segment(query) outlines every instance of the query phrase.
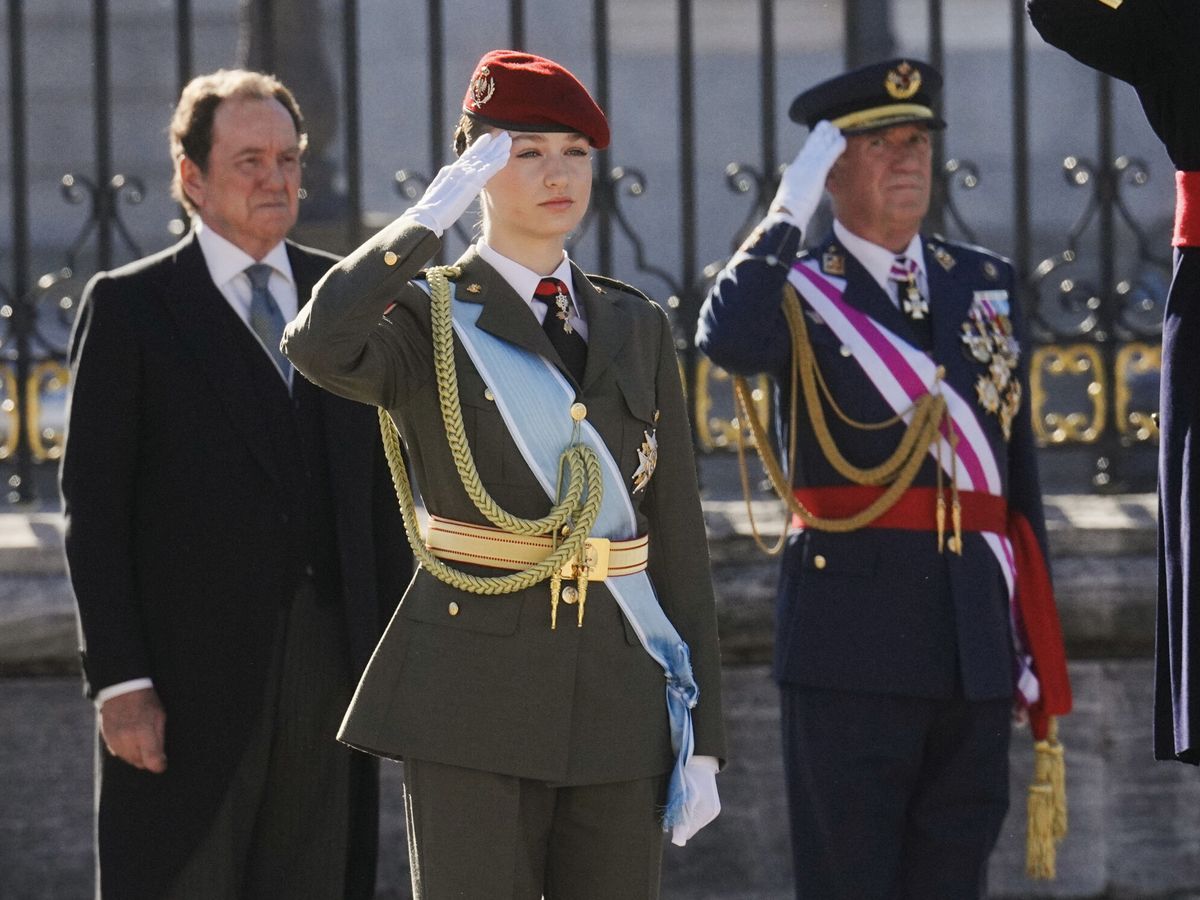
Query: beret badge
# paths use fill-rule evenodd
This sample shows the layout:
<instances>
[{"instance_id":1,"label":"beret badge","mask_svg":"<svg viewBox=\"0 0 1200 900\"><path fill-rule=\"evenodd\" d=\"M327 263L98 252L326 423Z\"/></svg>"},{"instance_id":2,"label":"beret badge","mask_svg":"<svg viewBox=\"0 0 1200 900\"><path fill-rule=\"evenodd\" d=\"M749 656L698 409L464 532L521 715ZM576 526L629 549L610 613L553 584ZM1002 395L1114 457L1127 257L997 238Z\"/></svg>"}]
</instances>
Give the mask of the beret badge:
<instances>
[{"instance_id":1,"label":"beret badge","mask_svg":"<svg viewBox=\"0 0 1200 900\"><path fill-rule=\"evenodd\" d=\"M884 85L888 95L897 100L906 100L914 96L921 87L922 80L920 70L914 67L909 62L903 62L887 72Z\"/></svg>"},{"instance_id":2,"label":"beret badge","mask_svg":"<svg viewBox=\"0 0 1200 900\"><path fill-rule=\"evenodd\" d=\"M495 82L487 65L480 67L476 76L471 83L471 94L475 107L481 107L489 101L495 92Z\"/></svg>"}]
</instances>

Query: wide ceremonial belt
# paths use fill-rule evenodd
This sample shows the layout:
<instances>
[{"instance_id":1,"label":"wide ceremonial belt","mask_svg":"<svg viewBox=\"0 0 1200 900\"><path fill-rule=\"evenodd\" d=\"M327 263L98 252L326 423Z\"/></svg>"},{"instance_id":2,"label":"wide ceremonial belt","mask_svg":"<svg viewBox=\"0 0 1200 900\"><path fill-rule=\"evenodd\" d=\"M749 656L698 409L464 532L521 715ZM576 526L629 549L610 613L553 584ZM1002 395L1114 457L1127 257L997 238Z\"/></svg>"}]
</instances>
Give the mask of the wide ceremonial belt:
<instances>
[{"instance_id":1,"label":"wide ceremonial belt","mask_svg":"<svg viewBox=\"0 0 1200 900\"><path fill-rule=\"evenodd\" d=\"M1175 226L1173 240L1173 247L1200 247L1200 171L1176 171L1176 193Z\"/></svg>"},{"instance_id":2,"label":"wide ceremonial belt","mask_svg":"<svg viewBox=\"0 0 1200 900\"><path fill-rule=\"evenodd\" d=\"M873 486L846 485L842 486L796 488L793 493L797 501L816 516L824 518L847 518L863 510L884 493L884 488ZM926 531L937 531L936 513L938 492L935 488L913 487L905 491L893 507L863 527ZM957 496L961 507L963 531L1005 534L1007 530L1007 502L1004 497L981 492L960 490ZM791 526L795 529L803 529L804 525L799 516L793 516Z\"/></svg>"},{"instance_id":3,"label":"wide ceremonial belt","mask_svg":"<svg viewBox=\"0 0 1200 900\"><path fill-rule=\"evenodd\" d=\"M544 560L555 549L550 536L516 535L499 529L430 515L425 544L439 559L512 571L524 570ZM585 545L588 580L597 581L645 571L648 561L648 536L623 541L600 538L589 538ZM568 563L565 568L570 569L574 563ZM564 577L572 574L566 571Z\"/></svg>"}]
</instances>

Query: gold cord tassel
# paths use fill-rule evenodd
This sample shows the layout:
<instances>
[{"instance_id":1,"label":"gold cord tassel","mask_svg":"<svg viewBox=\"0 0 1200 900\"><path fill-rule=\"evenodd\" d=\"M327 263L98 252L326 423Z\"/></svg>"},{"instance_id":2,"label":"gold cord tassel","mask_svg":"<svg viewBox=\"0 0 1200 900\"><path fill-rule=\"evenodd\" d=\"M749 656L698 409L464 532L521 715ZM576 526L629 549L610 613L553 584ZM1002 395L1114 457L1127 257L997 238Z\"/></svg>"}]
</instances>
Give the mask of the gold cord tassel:
<instances>
[{"instance_id":1,"label":"gold cord tassel","mask_svg":"<svg viewBox=\"0 0 1200 900\"><path fill-rule=\"evenodd\" d=\"M1056 875L1056 844L1065 837L1067 829L1067 814L1065 790L1065 762L1062 744L1057 740L1057 722L1051 717L1047 739L1035 742L1035 764L1033 780L1029 788L1026 874L1033 879L1054 879Z\"/></svg>"},{"instance_id":2,"label":"gold cord tassel","mask_svg":"<svg viewBox=\"0 0 1200 900\"><path fill-rule=\"evenodd\" d=\"M560 596L562 579L560 574L556 572L550 578L551 626L552 630L556 629L558 607Z\"/></svg>"},{"instance_id":3,"label":"gold cord tassel","mask_svg":"<svg viewBox=\"0 0 1200 900\"><path fill-rule=\"evenodd\" d=\"M577 579L578 602L577 621L577 627L582 627L583 623L588 583L588 573L586 567L580 567Z\"/></svg>"}]
</instances>

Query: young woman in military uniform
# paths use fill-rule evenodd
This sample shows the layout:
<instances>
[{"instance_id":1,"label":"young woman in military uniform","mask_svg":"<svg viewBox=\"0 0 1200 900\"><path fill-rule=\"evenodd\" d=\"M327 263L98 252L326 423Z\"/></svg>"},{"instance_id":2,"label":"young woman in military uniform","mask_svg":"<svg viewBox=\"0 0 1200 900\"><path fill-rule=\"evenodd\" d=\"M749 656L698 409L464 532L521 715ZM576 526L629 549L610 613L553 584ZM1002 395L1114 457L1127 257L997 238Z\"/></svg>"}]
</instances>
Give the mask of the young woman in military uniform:
<instances>
[{"instance_id":1,"label":"young woman in military uniform","mask_svg":"<svg viewBox=\"0 0 1200 900\"><path fill-rule=\"evenodd\" d=\"M627 284L582 273L563 248L587 210L593 176L591 155L610 141L605 115L571 73L549 59L497 50L482 58L469 83L455 145L460 158L438 174L419 203L329 271L284 337L284 350L300 372L330 391L386 409L385 435L399 431L430 517L427 535L409 534L423 562L365 673L340 732L343 742L405 763L405 797L414 890L418 897L656 898L664 829L680 844L719 811L714 777L724 750L714 603L685 405L665 312ZM441 248L441 236L479 196L483 236L451 267L421 270ZM393 453L402 503L413 516L398 451Z\"/></svg>"}]
</instances>

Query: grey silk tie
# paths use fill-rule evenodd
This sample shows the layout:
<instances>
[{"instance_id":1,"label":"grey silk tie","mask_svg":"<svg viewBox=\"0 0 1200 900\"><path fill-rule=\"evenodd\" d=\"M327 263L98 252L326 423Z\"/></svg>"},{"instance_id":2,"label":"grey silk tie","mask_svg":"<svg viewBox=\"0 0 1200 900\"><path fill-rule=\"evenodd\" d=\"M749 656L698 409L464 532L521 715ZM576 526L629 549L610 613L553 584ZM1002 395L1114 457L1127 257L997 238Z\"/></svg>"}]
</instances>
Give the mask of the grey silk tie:
<instances>
[{"instance_id":1,"label":"grey silk tie","mask_svg":"<svg viewBox=\"0 0 1200 900\"><path fill-rule=\"evenodd\" d=\"M291 365L280 349L280 344L285 323L283 316L274 298L269 291L268 284L272 268L265 263L257 263L248 267L244 270L251 284L250 327L262 342L286 382L290 383Z\"/></svg>"}]
</instances>

